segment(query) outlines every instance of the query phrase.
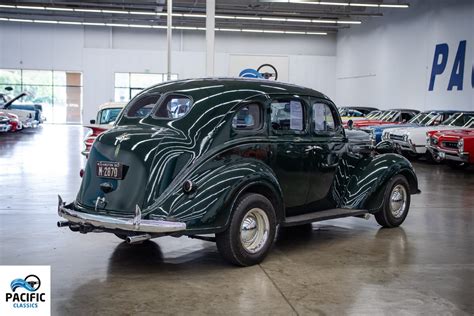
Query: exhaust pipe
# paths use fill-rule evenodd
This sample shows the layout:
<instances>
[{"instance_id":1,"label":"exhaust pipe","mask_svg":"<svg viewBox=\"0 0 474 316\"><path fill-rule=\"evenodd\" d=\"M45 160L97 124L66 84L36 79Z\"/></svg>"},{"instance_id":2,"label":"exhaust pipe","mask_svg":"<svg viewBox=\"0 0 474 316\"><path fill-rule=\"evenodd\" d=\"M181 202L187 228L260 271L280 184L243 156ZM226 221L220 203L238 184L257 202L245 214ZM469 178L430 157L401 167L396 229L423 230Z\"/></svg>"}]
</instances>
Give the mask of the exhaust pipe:
<instances>
[{"instance_id":1,"label":"exhaust pipe","mask_svg":"<svg viewBox=\"0 0 474 316\"><path fill-rule=\"evenodd\" d=\"M68 221L58 221L57 223L57 227L69 227L71 223Z\"/></svg>"},{"instance_id":2,"label":"exhaust pipe","mask_svg":"<svg viewBox=\"0 0 474 316\"><path fill-rule=\"evenodd\" d=\"M132 244L142 243L147 240L151 239L151 235L147 234L142 234L144 235L127 236L126 241L127 243Z\"/></svg>"}]
</instances>

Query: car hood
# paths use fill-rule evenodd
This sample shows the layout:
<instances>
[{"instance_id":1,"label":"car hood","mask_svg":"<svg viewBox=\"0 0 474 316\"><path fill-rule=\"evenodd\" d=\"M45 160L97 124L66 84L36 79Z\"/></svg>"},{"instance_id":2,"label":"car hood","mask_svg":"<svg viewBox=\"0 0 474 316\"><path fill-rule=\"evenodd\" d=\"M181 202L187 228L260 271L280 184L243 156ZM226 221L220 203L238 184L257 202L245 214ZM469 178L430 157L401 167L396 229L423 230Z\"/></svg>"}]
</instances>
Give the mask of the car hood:
<instances>
[{"instance_id":1,"label":"car hood","mask_svg":"<svg viewBox=\"0 0 474 316\"><path fill-rule=\"evenodd\" d=\"M135 207L145 208L153 202L168 186L179 173L190 161L193 157L191 153L187 153L185 141L179 130L162 127L132 126L119 126L111 129L99 135L93 145L90 152L79 193L76 200L79 205L96 211L108 213L116 213L121 216L133 216ZM123 178L119 180L102 178L96 175L96 166L98 161L117 162L123 164ZM101 209L96 209L96 202L98 198L105 198L105 206ZM107 193L103 192L100 185L105 183L112 186L113 190Z\"/></svg>"},{"instance_id":2,"label":"car hood","mask_svg":"<svg viewBox=\"0 0 474 316\"><path fill-rule=\"evenodd\" d=\"M448 137L467 138L474 138L474 129L457 129L453 130L450 130L440 133L439 137Z\"/></svg>"}]
</instances>

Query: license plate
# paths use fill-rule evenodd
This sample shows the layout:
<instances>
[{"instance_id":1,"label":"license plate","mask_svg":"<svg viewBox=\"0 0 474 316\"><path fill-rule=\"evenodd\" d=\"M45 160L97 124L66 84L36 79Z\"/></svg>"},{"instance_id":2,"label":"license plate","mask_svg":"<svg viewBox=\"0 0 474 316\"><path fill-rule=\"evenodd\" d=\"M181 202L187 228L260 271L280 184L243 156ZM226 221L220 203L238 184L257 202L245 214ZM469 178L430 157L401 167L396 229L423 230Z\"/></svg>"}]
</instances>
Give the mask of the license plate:
<instances>
[{"instance_id":1,"label":"license plate","mask_svg":"<svg viewBox=\"0 0 474 316\"><path fill-rule=\"evenodd\" d=\"M123 166L121 163L117 162L110 162L100 161L96 163L96 175L99 177L103 178L118 179L118 180L122 179L123 170Z\"/></svg>"}]
</instances>

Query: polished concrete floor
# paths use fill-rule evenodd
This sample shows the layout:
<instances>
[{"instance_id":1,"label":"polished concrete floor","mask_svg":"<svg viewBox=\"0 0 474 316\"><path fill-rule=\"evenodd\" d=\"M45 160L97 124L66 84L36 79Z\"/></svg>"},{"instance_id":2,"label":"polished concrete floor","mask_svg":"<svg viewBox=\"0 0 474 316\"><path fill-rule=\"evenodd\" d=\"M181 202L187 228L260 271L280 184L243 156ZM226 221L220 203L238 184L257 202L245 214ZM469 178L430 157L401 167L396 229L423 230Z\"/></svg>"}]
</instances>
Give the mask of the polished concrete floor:
<instances>
[{"instance_id":1,"label":"polished concrete floor","mask_svg":"<svg viewBox=\"0 0 474 316\"><path fill-rule=\"evenodd\" d=\"M409 217L400 229L380 229L373 218L368 221L356 218L328 221L301 229L281 231L272 252L261 265L245 268L229 266L219 255L213 243L185 238L166 237L132 247L110 234L80 234L56 227L56 205L58 192L68 201L74 198L80 184L79 169L85 164L80 152L84 130L78 126L45 126L35 131L0 135L0 265L52 265L52 310L54 315L134 315L179 314L338 315L411 315L415 314L472 315L474 310L474 169L454 171L447 167L414 163L423 194L413 197Z\"/></svg>"}]
</instances>

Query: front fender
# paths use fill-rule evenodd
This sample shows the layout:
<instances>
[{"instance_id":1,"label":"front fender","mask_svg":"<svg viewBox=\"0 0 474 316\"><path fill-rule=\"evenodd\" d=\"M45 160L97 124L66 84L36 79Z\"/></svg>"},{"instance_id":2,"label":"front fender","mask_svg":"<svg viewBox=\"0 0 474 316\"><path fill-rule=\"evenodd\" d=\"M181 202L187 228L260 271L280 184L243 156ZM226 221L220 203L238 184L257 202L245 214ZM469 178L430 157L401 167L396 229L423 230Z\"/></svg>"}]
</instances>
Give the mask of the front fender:
<instances>
[{"instance_id":1,"label":"front fender","mask_svg":"<svg viewBox=\"0 0 474 316\"><path fill-rule=\"evenodd\" d=\"M225 228L229 221L233 204L239 192L252 185L264 185L277 194L278 202L282 201L282 194L277 179L269 167L262 161L252 158L233 157L229 159L223 159L215 158L205 163L189 177L196 189L187 195L180 187L166 197L150 215L172 221L186 222L188 232L196 233L213 232L219 231Z\"/></svg>"},{"instance_id":2,"label":"front fender","mask_svg":"<svg viewBox=\"0 0 474 316\"><path fill-rule=\"evenodd\" d=\"M411 194L419 193L417 177L410 162L405 158L399 155L389 153L379 155L361 160L356 168L353 168L351 173L348 179L346 189L342 195L341 202L341 207L367 209L372 210L378 208L381 202L381 198L379 193L383 189L385 184L395 175L402 174L406 177L410 185L410 190Z\"/></svg>"}]
</instances>

